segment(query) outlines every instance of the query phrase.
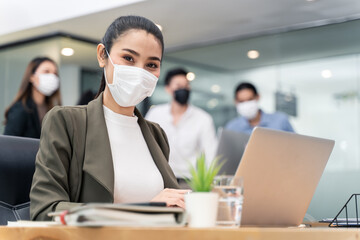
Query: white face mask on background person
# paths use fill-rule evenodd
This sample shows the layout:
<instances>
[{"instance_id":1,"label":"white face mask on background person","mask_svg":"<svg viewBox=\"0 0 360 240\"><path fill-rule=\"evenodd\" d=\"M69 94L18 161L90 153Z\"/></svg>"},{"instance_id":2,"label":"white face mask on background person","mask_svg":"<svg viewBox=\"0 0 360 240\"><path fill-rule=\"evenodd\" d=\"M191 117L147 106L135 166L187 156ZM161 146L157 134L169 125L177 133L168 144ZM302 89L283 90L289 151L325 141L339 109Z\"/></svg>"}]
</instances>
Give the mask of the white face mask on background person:
<instances>
[{"instance_id":1,"label":"white face mask on background person","mask_svg":"<svg viewBox=\"0 0 360 240\"><path fill-rule=\"evenodd\" d=\"M152 95L155 89L158 79L155 75L141 68L130 66L114 64L111 59L107 52L109 58L111 62L114 67L113 76L113 83L110 85L106 77L106 72L104 67L105 80L114 99L118 105L125 107L135 106L148 97Z\"/></svg>"},{"instance_id":2,"label":"white face mask on background person","mask_svg":"<svg viewBox=\"0 0 360 240\"><path fill-rule=\"evenodd\" d=\"M239 103L236 105L237 111L239 114L248 120L251 120L255 118L256 117L259 110L258 100L249 100L251 101L247 101Z\"/></svg>"},{"instance_id":3,"label":"white face mask on background person","mask_svg":"<svg viewBox=\"0 0 360 240\"><path fill-rule=\"evenodd\" d=\"M50 73L46 73L48 74L39 74L39 82L36 86L36 84L34 84L38 91L46 96L50 96L57 90L58 90L60 83L59 77L57 75Z\"/></svg>"}]
</instances>

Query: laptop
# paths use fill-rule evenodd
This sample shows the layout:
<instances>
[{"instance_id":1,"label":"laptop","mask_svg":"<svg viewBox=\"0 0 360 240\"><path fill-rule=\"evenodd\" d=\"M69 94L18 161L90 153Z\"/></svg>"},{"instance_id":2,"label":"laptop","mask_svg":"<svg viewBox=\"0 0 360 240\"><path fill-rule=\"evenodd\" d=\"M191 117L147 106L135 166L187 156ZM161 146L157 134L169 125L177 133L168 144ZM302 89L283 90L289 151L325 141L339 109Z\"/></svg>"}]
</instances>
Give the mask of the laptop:
<instances>
[{"instance_id":1,"label":"laptop","mask_svg":"<svg viewBox=\"0 0 360 240\"><path fill-rule=\"evenodd\" d=\"M250 137L250 134L241 133L224 129L222 129L220 134L218 146L216 156L220 156L221 158L220 162L224 162L222 167L218 174L222 175L234 175L238 167L243 154L247 143Z\"/></svg>"},{"instance_id":2,"label":"laptop","mask_svg":"<svg viewBox=\"0 0 360 240\"><path fill-rule=\"evenodd\" d=\"M301 224L334 146L335 142L331 140L318 138L280 131L272 130L264 128L255 128L250 138L241 161L236 172L235 176L242 176L244 180L244 198L241 222L241 226L297 226Z\"/></svg>"}]
</instances>

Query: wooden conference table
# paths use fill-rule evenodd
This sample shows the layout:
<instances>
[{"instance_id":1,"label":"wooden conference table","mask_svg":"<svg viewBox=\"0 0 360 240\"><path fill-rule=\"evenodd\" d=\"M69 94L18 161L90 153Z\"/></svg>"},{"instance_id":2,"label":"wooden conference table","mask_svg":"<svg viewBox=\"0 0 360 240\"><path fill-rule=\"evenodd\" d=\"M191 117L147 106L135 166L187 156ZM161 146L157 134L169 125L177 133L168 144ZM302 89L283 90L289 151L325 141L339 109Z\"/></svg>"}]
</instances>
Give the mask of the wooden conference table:
<instances>
[{"instance_id":1,"label":"wooden conference table","mask_svg":"<svg viewBox=\"0 0 360 240\"><path fill-rule=\"evenodd\" d=\"M304 239L345 240L360 239L360 229L354 228L298 228L214 228L196 229L184 227L174 228L159 228L137 227L106 227L96 228L74 227L62 226L40 227L12 227L2 226L0 229L0 240L18 240L22 239L27 240L62 240L95 239L104 240L127 239L166 240L191 240L195 239L204 240L223 240L221 239L238 240L242 239L251 240L265 239L268 240L300 240Z\"/></svg>"}]
</instances>

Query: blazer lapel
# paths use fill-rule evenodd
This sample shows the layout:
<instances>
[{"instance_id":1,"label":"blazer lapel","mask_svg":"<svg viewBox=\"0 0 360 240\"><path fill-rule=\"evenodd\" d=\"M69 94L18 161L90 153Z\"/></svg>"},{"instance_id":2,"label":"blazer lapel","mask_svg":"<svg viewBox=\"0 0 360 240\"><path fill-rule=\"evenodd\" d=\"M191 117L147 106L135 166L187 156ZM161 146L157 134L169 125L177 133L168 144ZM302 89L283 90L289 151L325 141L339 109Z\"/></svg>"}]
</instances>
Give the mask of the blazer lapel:
<instances>
[{"instance_id":1,"label":"blazer lapel","mask_svg":"<svg viewBox=\"0 0 360 240\"><path fill-rule=\"evenodd\" d=\"M162 151L159 145L155 139L145 120L142 116L140 112L135 108L135 114L138 118L138 123L143 134L145 141L146 142L153 159L163 178L165 188L178 188L178 185L175 179L176 179L169 165L167 160Z\"/></svg>"},{"instance_id":2,"label":"blazer lapel","mask_svg":"<svg viewBox=\"0 0 360 240\"><path fill-rule=\"evenodd\" d=\"M89 103L87 109L87 129L83 170L89 174L105 188L111 195L113 198L114 192L114 171L111 150L109 139L104 116L103 107L103 94L100 94L97 99L94 100Z\"/></svg>"}]
</instances>

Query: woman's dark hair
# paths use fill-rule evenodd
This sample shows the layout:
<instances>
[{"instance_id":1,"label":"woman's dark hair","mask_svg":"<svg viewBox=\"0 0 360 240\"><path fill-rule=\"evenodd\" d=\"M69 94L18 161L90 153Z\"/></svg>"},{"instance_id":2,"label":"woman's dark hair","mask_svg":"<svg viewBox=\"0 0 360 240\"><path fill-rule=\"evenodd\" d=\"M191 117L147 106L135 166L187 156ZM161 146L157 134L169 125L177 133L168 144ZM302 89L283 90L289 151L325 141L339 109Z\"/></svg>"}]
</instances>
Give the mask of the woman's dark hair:
<instances>
[{"instance_id":1,"label":"woman's dark hair","mask_svg":"<svg viewBox=\"0 0 360 240\"><path fill-rule=\"evenodd\" d=\"M95 94L92 90L88 89L87 91L83 92L81 96L80 97L80 98L77 103L77 105L87 105L90 101L94 100Z\"/></svg>"},{"instance_id":2,"label":"woman's dark hair","mask_svg":"<svg viewBox=\"0 0 360 240\"><path fill-rule=\"evenodd\" d=\"M254 95L257 96L258 96L258 93L256 87L252 84L248 82L243 82L241 83L236 87L235 92L235 96L234 96L236 100L237 93L242 90L244 89L248 89L252 91L253 91Z\"/></svg>"},{"instance_id":3,"label":"woman's dark hair","mask_svg":"<svg viewBox=\"0 0 360 240\"><path fill-rule=\"evenodd\" d=\"M169 85L171 81L174 76L181 75L186 76L188 72L182 68L174 68L176 69L172 69L167 72L164 82L167 87Z\"/></svg>"},{"instance_id":4,"label":"woman's dark hair","mask_svg":"<svg viewBox=\"0 0 360 240\"><path fill-rule=\"evenodd\" d=\"M114 42L122 35L128 31L134 29L143 30L153 35L159 42L162 48L162 56L164 51L164 47L163 36L160 30L153 22L146 18L139 16L135 16L129 15L131 16L123 16L116 19L108 28L102 40L102 43L105 47L109 54ZM97 98L100 94L100 93L104 91L106 85L104 73L103 74L98 92L95 98ZM108 57L104 49L103 55L104 59Z\"/></svg>"},{"instance_id":5,"label":"woman's dark hair","mask_svg":"<svg viewBox=\"0 0 360 240\"><path fill-rule=\"evenodd\" d=\"M33 85L30 80L31 76L35 73L38 68L42 63L47 61L52 63L56 66L58 65L51 59L47 57L37 57L30 61L30 62L27 67L23 76L21 84L19 90L16 95L13 101L8 107L5 111L5 119L4 124L6 124L7 120L8 113L11 107L17 102L21 100L22 103L24 107L27 111L31 111L30 110L26 104L27 99L31 97L32 97L32 89ZM57 105L61 105L60 88L54 92L51 96L46 96L45 99L45 103L47 107L49 111L53 106Z\"/></svg>"}]
</instances>

